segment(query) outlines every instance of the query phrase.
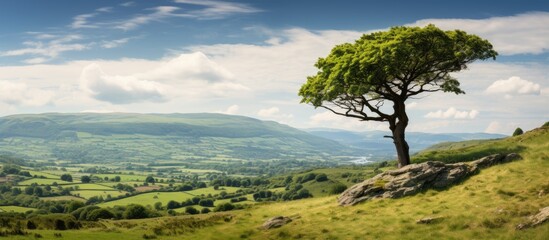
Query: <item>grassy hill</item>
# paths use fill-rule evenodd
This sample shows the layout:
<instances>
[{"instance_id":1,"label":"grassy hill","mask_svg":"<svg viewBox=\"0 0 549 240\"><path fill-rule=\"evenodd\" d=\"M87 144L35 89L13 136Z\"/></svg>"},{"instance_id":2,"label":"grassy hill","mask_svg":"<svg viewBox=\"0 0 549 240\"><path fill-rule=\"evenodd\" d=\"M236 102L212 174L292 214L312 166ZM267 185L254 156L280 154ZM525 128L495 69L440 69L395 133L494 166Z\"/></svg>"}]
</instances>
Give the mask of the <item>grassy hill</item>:
<instances>
[{"instance_id":1,"label":"grassy hill","mask_svg":"<svg viewBox=\"0 0 549 240\"><path fill-rule=\"evenodd\" d=\"M224 161L240 160L333 160L335 156L352 155L352 150L334 141L323 138L271 121L262 121L247 117L209 113L187 114L147 114L113 113L108 114L90 113L68 114L49 113L45 114L15 115L0 118L0 153L10 153L26 159L44 161L55 161L64 160L83 163L141 162L182 161L192 160L196 162L201 160Z\"/></svg>"},{"instance_id":2,"label":"grassy hill","mask_svg":"<svg viewBox=\"0 0 549 240\"><path fill-rule=\"evenodd\" d=\"M339 207L336 202L337 195L285 202L255 204L246 209L224 213L213 213L193 216L164 217L155 219L137 220L102 220L95 226L81 230L62 231L63 237L83 239L110 239L114 238L141 239L152 236L161 239L359 239L546 239L549 234L549 224L520 231L514 229L516 225L525 221L526 216L536 213L540 208L549 206L549 180L546 173L549 168L549 127L532 130L522 135L495 141L479 142L475 144L466 144L459 149L455 144L436 148L435 153L421 153L433 157L460 154L467 156L473 156L479 152L489 152L495 149L517 150L524 159L485 169L458 185L445 190L428 190L417 195L398 199L373 200L351 207ZM258 228L265 220L278 215L290 216L295 220L279 229L263 230ZM416 221L425 217L442 217L442 220L429 224L417 224ZM45 238L53 238L54 231L44 230L34 230ZM334 178L347 170L323 171Z\"/></svg>"},{"instance_id":3,"label":"grassy hill","mask_svg":"<svg viewBox=\"0 0 549 240\"><path fill-rule=\"evenodd\" d=\"M307 129L306 131L314 135L334 140L344 145L353 147L357 151L361 152L365 155L371 155L371 160L385 160L395 158L395 151L393 141L388 138L383 137L392 134L387 131L376 131L356 132L334 129ZM406 139L410 147L411 153L421 151L435 144L449 142L458 142L470 140L489 139L497 139L506 137L505 135L484 133L435 133L407 132Z\"/></svg>"}]
</instances>

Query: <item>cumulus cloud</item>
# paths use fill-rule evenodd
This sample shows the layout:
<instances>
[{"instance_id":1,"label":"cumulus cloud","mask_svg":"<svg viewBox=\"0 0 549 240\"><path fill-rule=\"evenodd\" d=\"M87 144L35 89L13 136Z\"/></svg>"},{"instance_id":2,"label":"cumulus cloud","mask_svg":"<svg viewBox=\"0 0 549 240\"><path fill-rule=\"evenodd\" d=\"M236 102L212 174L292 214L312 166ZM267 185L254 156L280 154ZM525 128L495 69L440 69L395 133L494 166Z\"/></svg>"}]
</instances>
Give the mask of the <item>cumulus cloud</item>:
<instances>
[{"instance_id":1,"label":"cumulus cloud","mask_svg":"<svg viewBox=\"0 0 549 240\"><path fill-rule=\"evenodd\" d=\"M232 115L237 114L240 108L237 104L229 106L226 110L222 111L219 111L219 113L228 114Z\"/></svg>"},{"instance_id":2,"label":"cumulus cloud","mask_svg":"<svg viewBox=\"0 0 549 240\"><path fill-rule=\"evenodd\" d=\"M327 55L334 45L355 40L363 33L352 31L320 31L316 32L298 28L293 28L281 31L259 30L267 33L269 38L280 38L275 42L271 41L266 44L226 44L204 45L190 47L188 50L202 52L233 73L244 84L251 87L255 90L262 89L274 91L294 91L305 81L307 76L316 73L314 63L318 57Z\"/></svg>"},{"instance_id":3,"label":"cumulus cloud","mask_svg":"<svg viewBox=\"0 0 549 240\"><path fill-rule=\"evenodd\" d=\"M80 77L80 87L96 99L116 104L122 104L140 102L162 102L179 97L188 99L193 98L211 98L228 96L250 90L248 88L234 81L232 73L207 58L204 54L198 52L189 54L182 54L174 58L154 63L155 67L143 72L135 72L136 67L132 73L123 75L106 74L98 64L93 63L84 68ZM131 68L131 60L124 67Z\"/></svg>"},{"instance_id":4,"label":"cumulus cloud","mask_svg":"<svg viewBox=\"0 0 549 240\"><path fill-rule=\"evenodd\" d=\"M234 75L229 71L214 61L210 60L206 55L200 52L193 52L195 53L182 54L165 62L159 67L151 71L141 74L136 75L141 78L145 78L157 80L173 80L196 81L206 81L212 83L233 79Z\"/></svg>"},{"instance_id":5,"label":"cumulus cloud","mask_svg":"<svg viewBox=\"0 0 549 240\"><path fill-rule=\"evenodd\" d=\"M415 25L424 26L431 23L443 29L449 30L460 29L472 34L476 34L489 40L500 54L507 55L530 53L531 54L538 54L549 51L549 22L549 12L528 12L530 13L519 14L514 16L494 17L483 19L429 19L419 20L411 25Z\"/></svg>"},{"instance_id":6,"label":"cumulus cloud","mask_svg":"<svg viewBox=\"0 0 549 240\"><path fill-rule=\"evenodd\" d=\"M111 76L104 73L99 65L95 64L91 64L84 68L80 77L81 87L92 95L96 99L113 103L119 104L135 102L150 101L160 102L166 100L165 95L167 90L167 86L153 81L141 80L133 76Z\"/></svg>"},{"instance_id":7,"label":"cumulus cloud","mask_svg":"<svg viewBox=\"0 0 549 240\"><path fill-rule=\"evenodd\" d=\"M288 114L282 113L278 107L269 107L271 108L260 109L257 114L260 117L264 119L273 120L286 124L293 120L294 116L292 114Z\"/></svg>"},{"instance_id":8,"label":"cumulus cloud","mask_svg":"<svg viewBox=\"0 0 549 240\"><path fill-rule=\"evenodd\" d=\"M530 81L522 79L517 76L513 76L508 79L504 80L498 80L494 82L486 89L486 93L493 94L504 94L508 99L514 95L539 95L541 92L541 87L540 85Z\"/></svg>"},{"instance_id":9,"label":"cumulus cloud","mask_svg":"<svg viewBox=\"0 0 549 240\"><path fill-rule=\"evenodd\" d=\"M0 81L0 102L2 102L9 105L13 105L17 106L21 105L28 106L42 106L51 103L54 97L55 93L52 91L43 90L38 88L29 87L27 84L21 83L15 83L7 81Z\"/></svg>"},{"instance_id":10,"label":"cumulus cloud","mask_svg":"<svg viewBox=\"0 0 549 240\"><path fill-rule=\"evenodd\" d=\"M480 112L476 110L466 111L460 111L453 107L449 107L446 111L439 110L434 112L430 112L428 113L424 116L425 118L446 119L452 118L457 119L475 119L479 113Z\"/></svg>"}]
</instances>

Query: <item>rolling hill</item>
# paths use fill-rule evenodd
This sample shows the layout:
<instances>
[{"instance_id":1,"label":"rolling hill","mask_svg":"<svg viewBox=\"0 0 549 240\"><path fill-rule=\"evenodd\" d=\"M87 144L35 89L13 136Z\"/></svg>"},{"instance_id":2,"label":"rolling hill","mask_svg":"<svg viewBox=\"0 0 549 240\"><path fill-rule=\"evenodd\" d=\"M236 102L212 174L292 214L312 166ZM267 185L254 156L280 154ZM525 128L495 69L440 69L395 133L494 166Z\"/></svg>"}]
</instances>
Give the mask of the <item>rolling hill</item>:
<instances>
[{"instance_id":1,"label":"rolling hill","mask_svg":"<svg viewBox=\"0 0 549 240\"><path fill-rule=\"evenodd\" d=\"M262 121L247 117L208 113L180 114L86 113L71 114L50 113L42 114L14 115L0 118L0 152L7 153L33 160L49 160L53 161L64 160L75 162L145 162L199 160L203 159L216 160L333 160L334 156L353 155L355 151L334 141L319 137L291 127L270 121Z\"/></svg>"}]
</instances>

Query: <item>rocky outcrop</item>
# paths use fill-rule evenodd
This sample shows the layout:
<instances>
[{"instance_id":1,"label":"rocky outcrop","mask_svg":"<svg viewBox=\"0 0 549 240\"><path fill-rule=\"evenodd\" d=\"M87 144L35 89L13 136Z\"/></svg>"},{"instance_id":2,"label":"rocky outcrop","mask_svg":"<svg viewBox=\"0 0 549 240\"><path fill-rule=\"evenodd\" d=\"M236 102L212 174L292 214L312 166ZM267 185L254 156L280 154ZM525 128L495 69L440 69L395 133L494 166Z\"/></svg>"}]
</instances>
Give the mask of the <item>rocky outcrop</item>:
<instances>
[{"instance_id":1,"label":"rocky outcrop","mask_svg":"<svg viewBox=\"0 0 549 240\"><path fill-rule=\"evenodd\" d=\"M512 153L510 154L496 154L485 157L475 161L463 163L447 164L436 161L408 165L399 169L384 172L372 178L351 187L342 193L338 199L339 204L343 206L352 205L374 198L398 198L415 194L423 190L432 188L437 189L442 189L457 183L472 175L476 174L479 169L502 163L520 159L519 155Z\"/></svg>"},{"instance_id":2,"label":"rocky outcrop","mask_svg":"<svg viewBox=\"0 0 549 240\"><path fill-rule=\"evenodd\" d=\"M291 222L292 220L291 218L282 216L276 216L278 217L274 217L266 221L262 226L263 229L268 230L266 229L278 228L286 224Z\"/></svg>"},{"instance_id":3,"label":"rocky outcrop","mask_svg":"<svg viewBox=\"0 0 549 240\"><path fill-rule=\"evenodd\" d=\"M528 217L528 221L524 223L522 223L516 226L516 229L520 230L531 227L536 227L536 226L548 221L549 217L549 207L545 207L545 208L540 209L539 213L536 214Z\"/></svg>"}]
</instances>

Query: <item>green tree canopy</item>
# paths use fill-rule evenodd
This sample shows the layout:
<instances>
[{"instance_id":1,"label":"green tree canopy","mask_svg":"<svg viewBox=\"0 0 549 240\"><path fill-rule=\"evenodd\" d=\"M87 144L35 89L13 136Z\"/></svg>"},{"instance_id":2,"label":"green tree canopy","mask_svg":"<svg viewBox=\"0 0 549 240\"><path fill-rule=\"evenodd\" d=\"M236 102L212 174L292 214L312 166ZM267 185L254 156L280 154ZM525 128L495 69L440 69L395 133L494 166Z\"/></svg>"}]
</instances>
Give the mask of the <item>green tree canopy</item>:
<instances>
[{"instance_id":1,"label":"green tree canopy","mask_svg":"<svg viewBox=\"0 0 549 240\"><path fill-rule=\"evenodd\" d=\"M521 135L524 133L522 129L519 127L517 128L516 128L512 135L512 136L516 136Z\"/></svg>"},{"instance_id":2,"label":"green tree canopy","mask_svg":"<svg viewBox=\"0 0 549 240\"><path fill-rule=\"evenodd\" d=\"M69 174L65 174L61 175L60 179L64 181L72 182L73 180L71 175Z\"/></svg>"},{"instance_id":3,"label":"green tree canopy","mask_svg":"<svg viewBox=\"0 0 549 240\"><path fill-rule=\"evenodd\" d=\"M128 219L136 219L147 218L148 216L148 212L146 208L144 206L136 204L132 204L128 205L123 213L123 218Z\"/></svg>"},{"instance_id":4,"label":"green tree canopy","mask_svg":"<svg viewBox=\"0 0 549 240\"><path fill-rule=\"evenodd\" d=\"M394 27L389 30L364 35L354 43L347 43L335 46L326 58L320 58L315 65L319 70L316 75L308 77L306 82L300 89L301 102L324 108L336 114L364 121L373 121L388 122L395 145L400 167L409 164L409 148L405 140L405 130L409 121L405 107L406 100L425 92L435 92L440 91L458 94L464 93L458 80L452 77L450 73L466 69L468 64L476 60L495 59L497 53L488 41L460 30L444 31L432 25L424 27ZM390 102L393 106L384 106Z\"/></svg>"},{"instance_id":5,"label":"green tree canopy","mask_svg":"<svg viewBox=\"0 0 549 240\"><path fill-rule=\"evenodd\" d=\"M91 182L91 180L90 176L87 176L85 175L81 177L81 182L83 183L87 183Z\"/></svg>"}]
</instances>

